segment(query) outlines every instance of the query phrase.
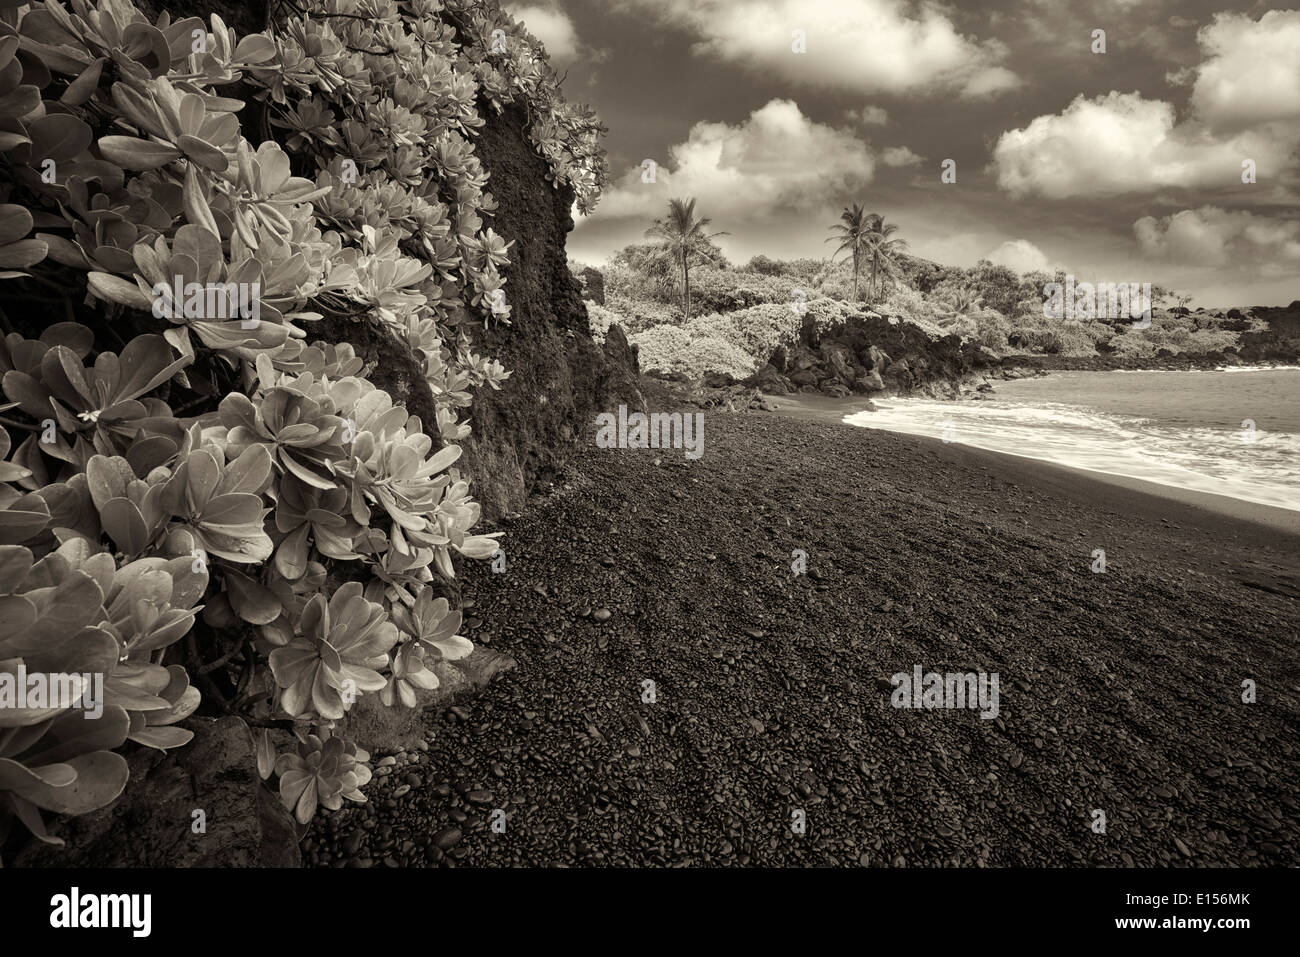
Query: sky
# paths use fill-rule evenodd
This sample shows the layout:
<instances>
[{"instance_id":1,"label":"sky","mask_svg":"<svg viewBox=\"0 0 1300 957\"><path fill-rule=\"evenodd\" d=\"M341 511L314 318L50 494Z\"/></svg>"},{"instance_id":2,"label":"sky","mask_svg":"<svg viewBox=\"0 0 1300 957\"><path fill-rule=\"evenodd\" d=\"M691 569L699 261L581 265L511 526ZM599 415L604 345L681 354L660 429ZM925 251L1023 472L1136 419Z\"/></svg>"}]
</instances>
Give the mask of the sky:
<instances>
[{"instance_id":1,"label":"sky","mask_svg":"<svg viewBox=\"0 0 1300 957\"><path fill-rule=\"evenodd\" d=\"M960 5L914 0L534 0L504 5L546 45L569 99L592 104L606 125L612 180L592 216L578 216L568 244L570 258L597 265L628 243L639 242L671 197L694 197L729 259L825 257L835 249L824 241L843 207L855 202L895 223L915 254L947 265L970 266L983 257L1019 270L1064 268L1082 281L1150 282L1193 295L1196 306L1283 305L1300 298L1300 10L1221 0L1002 0Z\"/></svg>"}]
</instances>

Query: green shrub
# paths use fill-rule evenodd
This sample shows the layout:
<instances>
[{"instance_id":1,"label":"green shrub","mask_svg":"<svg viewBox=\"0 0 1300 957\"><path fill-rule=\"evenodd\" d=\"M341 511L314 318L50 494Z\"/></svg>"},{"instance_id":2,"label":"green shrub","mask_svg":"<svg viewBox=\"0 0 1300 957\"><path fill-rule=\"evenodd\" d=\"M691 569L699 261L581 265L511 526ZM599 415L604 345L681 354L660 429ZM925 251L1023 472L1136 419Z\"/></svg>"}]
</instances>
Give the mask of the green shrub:
<instances>
[{"instance_id":1,"label":"green shrub","mask_svg":"<svg viewBox=\"0 0 1300 957\"><path fill-rule=\"evenodd\" d=\"M721 372L740 378L748 377L756 368L752 358L734 344L712 336L693 337L686 329L673 326L656 326L629 338L637 346L641 371L665 374L681 373L695 380L711 372Z\"/></svg>"},{"instance_id":2,"label":"green shrub","mask_svg":"<svg viewBox=\"0 0 1300 957\"><path fill-rule=\"evenodd\" d=\"M764 363L779 343L793 341L802 323L802 315L789 305L766 304L735 312L709 315L693 318L683 327L695 338L710 338L726 342L742 352L754 363Z\"/></svg>"},{"instance_id":3,"label":"green shrub","mask_svg":"<svg viewBox=\"0 0 1300 957\"><path fill-rule=\"evenodd\" d=\"M0 669L105 675L104 717L89 727L75 709L0 710L0 837L17 820L48 842L39 809L78 814L111 802L126 784L125 741L166 749L183 745L191 735L174 725L196 710L201 696L256 723L293 722L299 744L276 760L264 736L258 762L300 822L344 799L362 801L368 755L338 735L338 722L360 693L407 705L438 681L426 662L468 654L458 614L434 596L436 579L454 576L453 554L485 559L497 549L496 537L472 534L480 513L456 467L472 388L497 388L508 372L474 352L459 325L466 316L507 321L507 245L485 220L496 210L474 144L481 103L496 111L515 98L527 101L530 137L556 183L573 186L580 209L591 209L607 174L592 113L566 105L539 45L492 0L412 0L404 5L311 0L263 33L239 38L216 17L148 20L126 0L53 2L4 11L7 36L0 36L0 277L11 322L21 317L36 338L12 332L0 344L0 379L18 445L0 428ZM422 422L367 379L368 370L348 345L312 341L311 325L323 318L376 324L424 365L437 421ZM211 296L174 304L164 292L176 278L250 293L243 313L213 312ZM241 132L262 127L280 137L254 146ZM76 320L43 326L50 307Z\"/></svg>"},{"instance_id":4,"label":"green shrub","mask_svg":"<svg viewBox=\"0 0 1300 957\"><path fill-rule=\"evenodd\" d=\"M692 299L700 314L728 312L765 304L777 304L788 305L795 301L799 282L791 278L720 269L710 266L702 266L691 271ZM804 288L804 298L811 297L811 292Z\"/></svg>"},{"instance_id":5,"label":"green shrub","mask_svg":"<svg viewBox=\"0 0 1300 957\"><path fill-rule=\"evenodd\" d=\"M620 323L628 334L644 331L656 325L676 325L682 323L683 319L680 303L674 304L631 298L621 295L613 295L606 294L606 308L621 316Z\"/></svg>"},{"instance_id":6,"label":"green shrub","mask_svg":"<svg viewBox=\"0 0 1300 957\"><path fill-rule=\"evenodd\" d=\"M599 343L603 343L610 326L616 323L623 326L625 333L627 325L623 317L613 310L600 305L593 301L585 301L584 304L587 310L589 327L593 340Z\"/></svg>"},{"instance_id":7,"label":"green shrub","mask_svg":"<svg viewBox=\"0 0 1300 957\"><path fill-rule=\"evenodd\" d=\"M666 260L662 264L664 268L647 271L632 266L616 258L601 269L605 282L606 301L623 300L674 305L674 300L680 298L673 275Z\"/></svg>"},{"instance_id":8,"label":"green shrub","mask_svg":"<svg viewBox=\"0 0 1300 957\"><path fill-rule=\"evenodd\" d=\"M674 366L689 349L691 338L690 334L680 327L669 325L657 325L629 336L629 342L637 347L640 368L644 372L670 373L676 371Z\"/></svg>"},{"instance_id":9,"label":"green shrub","mask_svg":"<svg viewBox=\"0 0 1300 957\"><path fill-rule=\"evenodd\" d=\"M1239 332L1210 325L1199 325L1203 320L1194 314L1182 316L1156 309L1152 314L1151 326L1146 329L1137 329L1121 324L1116 326L1110 344L1116 355L1133 358L1151 358L1163 348L1177 354L1193 355L1218 352L1240 345Z\"/></svg>"},{"instance_id":10,"label":"green shrub","mask_svg":"<svg viewBox=\"0 0 1300 957\"><path fill-rule=\"evenodd\" d=\"M825 259L802 258L793 260L775 260L762 255L754 256L744 267L742 271L770 277L783 277L810 287L814 285L816 278L823 274L831 263Z\"/></svg>"}]
</instances>

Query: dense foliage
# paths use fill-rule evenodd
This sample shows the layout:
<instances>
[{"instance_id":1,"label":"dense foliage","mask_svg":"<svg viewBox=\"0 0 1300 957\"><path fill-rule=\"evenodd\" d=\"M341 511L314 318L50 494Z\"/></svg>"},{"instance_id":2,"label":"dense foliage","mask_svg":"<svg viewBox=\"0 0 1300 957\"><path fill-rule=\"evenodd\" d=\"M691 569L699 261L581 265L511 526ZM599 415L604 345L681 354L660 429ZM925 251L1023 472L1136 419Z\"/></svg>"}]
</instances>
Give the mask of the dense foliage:
<instances>
[{"instance_id":1,"label":"dense foliage","mask_svg":"<svg viewBox=\"0 0 1300 957\"><path fill-rule=\"evenodd\" d=\"M464 330L471 321L510 321L505 276L510 247L488 222L496 208L473 139L486 110L521 101L555 186L571 185L582 210L594 205L607 174L593 114L564 103L542 47L491 0L319 0L279 6L267 31L238 38L218 17L149 20L127 0L49 2L0 10L0 271L4 412L0 446L0 670L105 675L105 714L96 721L63 707L0 710L0 841L15 819L49 842L40 809L79 814L113 801L127 782L124 742L174 749L192 737L176 723L199 709L245 715L253 724L294 723L297 745L277 757L264 736L259 765L300 821L363 795L368 755L338 733L346 711L364 693L398 706L438 683L429 661L462 657L472 650L437 582L454 575L453 555L484 559L497 549L495 536L473 534L480 512L457 465L473 388L498 386L509 373L473 351ZM437 421L422 421L370 381L368 368L348 344L313 340L311 327L325 319L392 338L423 365Z\"/></svg>"},{"instance_id":2,"label":"dense foliage","mask_svg":"<svg viewBox=\"0 0 1300 957\"><path fill-rule=\"evenodd\" d=\"M629 341L638 347L639 362L643 371L685 375L693 380L714 371L742 379L750 376L767 362L777 347L794 345L807 322L819 333L829 332L841 326L855 310L846 303L823 297L809 301L800 300L796 303L767 303L736 311L694 317L682 325L660 324L630 336ZM606 325L613 320L608 310L602 310L601 319Z\"/></svg>"},{"instance_id":3,"label":"dense foliage","mask_svg":"<svg viewBox=\"0 0 1300 957\"><path fill-rule=\"evenodd\" d=\"M783 261L757 255L741 268L700 265L691 272L692 295L702 315L685 321L674 273L649 247L631 246L618 253L604 270L606 307L592 314L601 334L617 321L638 347L643 370L700 377L712 371L745 377L766 363L776 345L791 343L800 325L800 311L811 311L821 332L831 331L848 316L867 310L913 323L934 338L952 334L976 342L997 356L1031 354L1149 358L1165 353L1206 354L1237 347L1240 333L1261 323L1188 312L1184 299L1156 286L1152 291L1157 304L1149 328L1133 328L1131 320L1054 319L1043 316L1044 285L1065 280L1065 273L1019 272L983 260L970 268L946 267L895 252L896 264L880 271L878 295L870 296L870 251L863 251L859 268L868 278L856 299L852 260L806 259Z\"/></svg>"}]
</instances>

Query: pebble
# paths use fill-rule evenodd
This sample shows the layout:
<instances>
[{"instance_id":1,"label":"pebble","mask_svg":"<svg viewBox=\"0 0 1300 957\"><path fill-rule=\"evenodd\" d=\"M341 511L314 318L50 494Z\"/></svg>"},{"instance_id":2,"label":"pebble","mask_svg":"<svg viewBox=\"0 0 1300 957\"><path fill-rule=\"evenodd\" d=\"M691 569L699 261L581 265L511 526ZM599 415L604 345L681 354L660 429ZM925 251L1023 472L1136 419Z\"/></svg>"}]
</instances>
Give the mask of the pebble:
<instances>
[{"instance_id":1,"label":"pebble","mask_svg":"<svg viewBox=\"0 0 1300 957\"><path fill-rule=\"evenodd\" d=\"M570 503L607 520L597 525L563 525L578 577L549 561L535 571L551 601L535 602L491 576L471 577L464 587L480 590L482 620L503 624L497 642L520 657L520 671L497 681L468 708L449 709L437 723L439 734L372 764L377 773L370 804L318 817L311 861L318 866L562 863L632 865L876 866L993 865L992 840L1000 863L1054 845L1061 862L1132 866L1240 861L1276 865L1286 860L1297 801L1268 793L1268 757L1219 759L1222 768L1190 765L1168 783L1168 766L1138 770L1149 732L1107 705L1110 693L1089 686L1067 721L1053 696L1083 673L1063 664L1029 668L1029 680L1011 683L1028 719L986 722L992 734L978 741L955 721L893 713L887 705L895 662L918 657L967 671L988 670L1024 651L1015 638L989 634L992 610L956 591L947 610L918 590L912 604L882 603L889 616L870 613L884 595L849 585L878 558L846 546L834 522L821 525L817 546L841 556L822 592L729 557L727 570L698 569L701 541L664 522L665 540L615 526L615 511L637 501L593 496ZM1059 846L1050 836L1076 787L1059 775L1064 767L1099 781L1106 767L1155 798L1119 847L1081 840L1077 848ZM648 572L694 574L728 614L701 605L696 623L654 592L637 596L637 570L658 548L671 556L672 570L650 560ZM1220 831L1191 830L1184 839L1166 813L1184 798L1193 809L1207 804L1216 780L1256 814L1224 813ZM767 553L789 554L775 505L760 516L728 516L741 536L711 541L740 557L767 531ZM810 636L841 612L825 610L842 579L843 617L863 626L840 641L820 645ZM494 840L487 826L494 800L527 824L528 841ZM678 682L658 705L638 704L631 676L657 671ZM1132 613L1131 594L1111 588L1107 599L1088 597L1083 616ZM915 522L924 517L892 488L876 488L890 522ZM931 814L902 799L919 788L947 791L938 773L950 775L953 792ZM785 831L789 806L805 807L818 826L798 840ZM1015 569L1040 583L1058 576L1014 550ZM610 573L595 593L575 593L594 559ZM628 559L599 558L599 549L626 536ZM620 625L579 636L580 620L608 623L617 605ZM979 575L992 606L1002 577L995 568ZM1093 673L1109 680L1096 649L1083 649ZM658 528L662 518L643 506L634 523ZM562 501L543 521L574 519ZM1051 599L1079 601L1068 581ZM719 784L683 802L702 779ZM770 622L775 631L743 625L743 617ZM1233 847L1249 837L1258 853L1237 853ZM930 644L918 625L939 621ZM992 822L1014 822L1004 842ZM385 798L413 797L386 811ZM518 732L522 720L536 724L531 735ZM592 654L604 639L614 654ZM691 472L710 482L707 465Z\"/></svg>"},{"instance_id":2,"label":"pebble","mask_svg":"<svg viewBox=\"0 0 1300 957\"><path fill-rule=\"evenodd\" d=\"M461 840L463 835L461 829L457 827L451 827L439 831L433 838L435 846L440 850L445 851L457 845Z\"/></svg>"}]
</instances>

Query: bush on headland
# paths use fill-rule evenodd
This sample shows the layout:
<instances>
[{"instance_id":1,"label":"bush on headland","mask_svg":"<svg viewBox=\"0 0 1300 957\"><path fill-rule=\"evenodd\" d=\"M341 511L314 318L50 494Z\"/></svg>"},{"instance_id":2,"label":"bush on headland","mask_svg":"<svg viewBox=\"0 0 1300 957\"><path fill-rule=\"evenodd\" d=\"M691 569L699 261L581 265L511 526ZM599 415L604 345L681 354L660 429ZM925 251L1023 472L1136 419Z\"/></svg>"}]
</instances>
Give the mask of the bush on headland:
<instances>
[{"instance_id":1,"label":"bush on headland","mask_svg":"<svg viewBox=\"0 0 1300 957\"><path fill-rule=\"evenodd\" d=\"M801 308L827 314L817 323L822 332L831 332L851 317L877 315L916 326L934 341L949 335L985 351L993 359L1016 356L1140 359L1162 356L1221 356L1239 348L1243 334L1261 331L1265 323L1252 317L1196 312L1167 304L1179 297L1158 287L1152 290L1157 303L1148 328L1136 328L1133 319L1057 319L1044 317L1045 285L1065 281L1065 273L1021 273L984 261L969 269L946 267L904 255L899 256L895 275L883 283L877 299L861 293L855 302L851 264L811 259L783 261L757 255L742 267L699 266L690 274L697 315L684 320L675 277L669 265L655 259L652 247L636 246L624 250L604 272L607 308L598 315L601 333L617 321L638 347L643 370L699 377L711 372L743 378L763 368L778 346L792 346L801 327ZM748 372L742 372L734 351L721 352L717 343L728 344L748 356Z\"/></svg>"},{"instance_id":2,"label":"bush on headland","mask_svg":"<svg viewBox=\"0 0 1300 957\"><path fill-rule=\"evenodd\" d=\"M358 695L406 706L438 681L428 663L465 656L472 648L438 583L455 575L453 557L488 558L497 538L473 533L480 511L456 466L474 388L497 388L509 372L474 352L464 331L471 322L510 322L505 270L511 251L489 223L496 208L473 143L484 110L523 99L531 118L529 132L555 183L573 187L581 210L593 206L607 174L594 115L565 103L541 46L491 0L304 1L260 33L239 37L217 17L149 20L127 0L52 2L0 10L0 279L5 294L0 364L5 404L0 447L0 673L104 675L103 717L93 722L67 706L0 708L0 841L17 822L51 844L40 811L80 814L112 802L126 785L125 745L181 748L192 735L177 724L200 708L295 729L296 743L279 755L264 734L258 766L299 821L363 796L368 755L337 731ZM420 418L370 381L375 374L346 342L313 339L314 325L393 341L410 356L429 398Z\"/></svg>"}]
</instances>

